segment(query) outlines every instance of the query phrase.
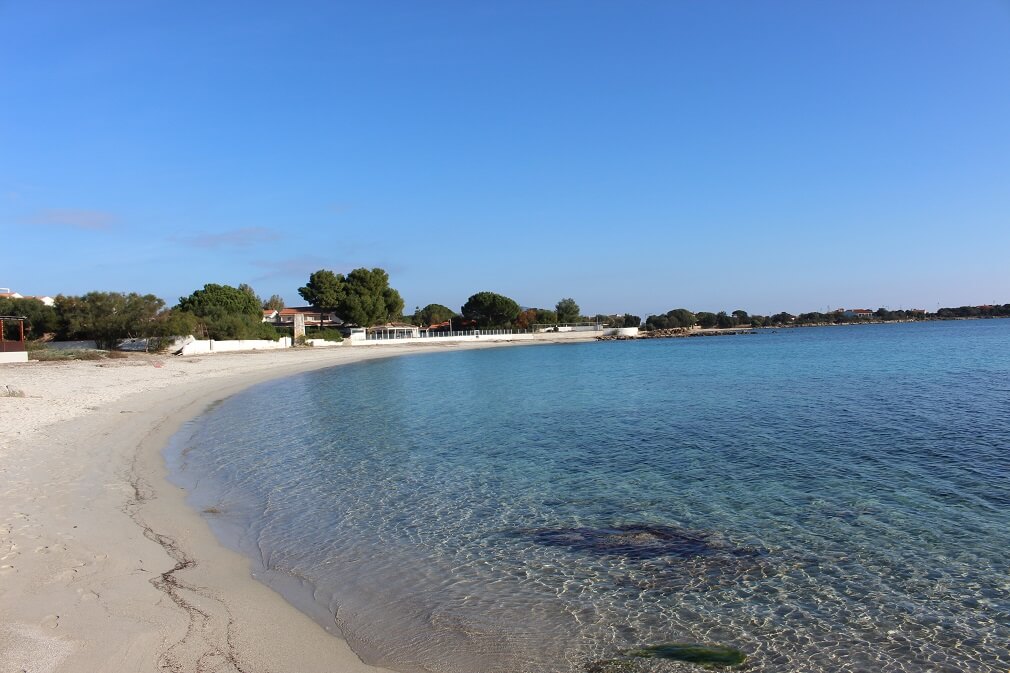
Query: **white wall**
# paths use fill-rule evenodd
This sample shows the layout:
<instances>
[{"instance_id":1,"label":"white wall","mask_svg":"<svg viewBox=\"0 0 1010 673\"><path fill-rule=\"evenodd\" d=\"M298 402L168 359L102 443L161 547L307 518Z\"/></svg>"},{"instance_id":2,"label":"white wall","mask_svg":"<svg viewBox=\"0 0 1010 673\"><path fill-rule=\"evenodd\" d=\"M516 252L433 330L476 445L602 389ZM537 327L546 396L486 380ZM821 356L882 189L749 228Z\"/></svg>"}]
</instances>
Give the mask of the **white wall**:
<instances>
[{"instance_id":1,"label":"white wall","mask_svg":"<svg viewBox=\"0 0 1010 673\"><path fill-rule=\"evenodd\" d=\"M305 343L313 347L332 347L341 346L343 342L332 341L324 339L306 339Z\"/></svg>"},{"instance_id":2,"label":"white wall","mask_svg":"<svg viewBox=\"0 0 1010 673\"><path fill-rule=\"evenodd\" d=\"M0 364L13 363L28 362L28 354L24 351L17 351L15 352L0 352Z\"/></svg>"},{"instance_id":3,"label":"white wall","mask_svg":"<svg viewBox=\"0 0 1010 673\"><path fill-rule=\"evenodd\" d=\"M218 352L224 352L283 349L291 347L291 337L283 337L277 341L267 340L230 340L226 341L204 340L191 340L183 346L179 354L184 355L208 354Z\"/></svg>"},{"instance_id":4,"label":"white wall","mask_svg":"<svg viewBox=\"0 0 1010 673\"><path fill-rule=\"evenodd\" d=\"M606 328L603 332L602 336L614 336L637 337L639 333L639 327L623 327L621 328Z\"/></svg>"}]
</instances>

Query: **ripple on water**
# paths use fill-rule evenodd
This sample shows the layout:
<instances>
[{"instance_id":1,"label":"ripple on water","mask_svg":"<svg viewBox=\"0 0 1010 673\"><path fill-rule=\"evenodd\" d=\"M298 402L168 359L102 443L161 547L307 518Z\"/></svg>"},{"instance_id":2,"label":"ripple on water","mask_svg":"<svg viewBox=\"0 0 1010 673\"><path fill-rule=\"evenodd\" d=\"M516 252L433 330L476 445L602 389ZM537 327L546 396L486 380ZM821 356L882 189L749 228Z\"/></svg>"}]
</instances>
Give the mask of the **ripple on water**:
<instances>
[{"instance_id":1,"label":"ripple on water","mask_svg":"<svg viewBox=\"0 0 1010 673\"><path fill-rule=\"evenodd\" d=\"M262 576L323 623L338 626L367 660L406 671L688 671L698 666L680 661L626 657L628 651L665 643L727 646L747 654L746 671L877 672L959 671L1005 673L1010 666L1010 582L1005 552L1010 546L1006 504L1010 499L1010 320L969 323L784 331L766 338L613 344L453 353L376 362L308 374L259 387L220 404L179 438L169 461L222 538L259 561Z\"/></svg>"}]
</instances>

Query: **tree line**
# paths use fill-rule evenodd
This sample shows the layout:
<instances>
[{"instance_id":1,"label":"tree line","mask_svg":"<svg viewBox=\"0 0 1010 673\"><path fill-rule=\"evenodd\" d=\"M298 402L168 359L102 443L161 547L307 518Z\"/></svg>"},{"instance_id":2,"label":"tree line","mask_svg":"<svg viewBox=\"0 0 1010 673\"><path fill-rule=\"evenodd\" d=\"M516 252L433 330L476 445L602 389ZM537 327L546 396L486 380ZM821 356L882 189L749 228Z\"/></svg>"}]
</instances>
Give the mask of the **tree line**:
<instances>
[{"instance_id":1,"label":"tree line","mask_svg":"<svg viewBox=\"0 0 1010 673\"><path fill-rule=\"evenodd\" d=\"M577 302L570 297L559 300L553 308L523 308L512 298L489 291L481 291L470 296L458 313L443 305L432 304L416 309L411 319L414 324L420 326L438 325L457 318L480 329L531 329L535 327L548 328L564 324L593 322L615 327L640 326L641 318L632 314L584 316Z\"/></svg>"},{"instance_id":2,"label":"tree line","mask_svg":"<svg viewBox=\"0 0 1010 673\"><path fill-rule=\"evenodd\" d=\"M942 308L933 314L922 311L891 310L881 307L867 315L855 315L841 310L826 313L818 312L808 312L795 315L785 312L768 315L752 315L743 310L736 310L731 313L693 312L683 308L674 309L664 314L647 316L644 329L650 330L699 327L704 328L762 327L773 326L835 324L857 323L871 321L906 321L963 317L999 317L1010 316L1010 304L1005 305L950 308Z\"/></svg>"},{"instance_id":3,"label":"tree line","mask_svg":"<svg viewBox=\"0 0 1010 673\"><path fill-rule=\"evenodd\" d=\"M37 340L48 334L59 340L93 340L99 348L110 349L129 338L167 339L174 336L191 335L203 339L225 340L240 339L277 339L288 331L263 320L263 309L283 310L285 301L276 294L263 301L248 283L237 287L212 283L194 291L170 307L156 295L146 294L96 291L77 296L59 295L50 307L37 300L0 298L0 315L26 317L27 338ZM315 309L336 314L344 323L365 327L403 320L404 301L398 291L390 286L387 272L380 268L359 268L343 274L324 269L311 273L305 285L298 289L299 295ZM521 329L595 320L581 315L580 308L573 298L562 298L552 309L522 308L514 299L493 292L483 291L472 294L458 312L438 303L416 309L410 319L415 325L428 326L459 318L480 329L516 328ZM638 316L595 316L596 320L619 326L640 324Z\"/></svg>"},{"instance_id":4,"label":"tree line","mask_svg":"<svg viewBox=\"0 0 1010 673\"><path fill-rule=\"evenodd\" d=\"M276 293L263 301L248 284L230 285L206 284L170 307L156 295L97 291L77 296L58 295L52 307L34 299L0 298L0 315L26 317L28 339L38 339L50 333L60 340L94 340L99 348L112 348L125 338L164 338L185 335L218 340L241 339L277 339L285 333L262 320L262 309L283 310L285 301ZM594 323L609 327L639 327L642 323L641 317L629 314L585 316L574 298L561 298L553 308L524 308L512 298L488 290L471 295L458 311L441 304L429 304L404 317L404 302L398 291L390 286L388 273L380 268L359 268L344 274L322 269L310 274L305 285L298 289L299 295L314 308L335 314L348 324L366 327L406 319L419 326L440 325L459 318L459 328L498 329L528 329L570 323ZM698 327L721 328L851 323L872 320L880 321L993 317L1010 317L1010 304L939 308L936 313L879 308L867 317L844 312L752 315L746 311L696 312L680 308L646 318L644 327L649 330Z\"/></svg>"},{"instance_id":5,"label":"tree line","mask_svg":"<svg viewBox=\"0 0 1010 673\"><path fill-rule=\"evenodd\" d=\"M177 306L167 308L164 301L152 294L94 291L78 296L58 295L50 307L35 299L0 299L0 315L25 316L28 339L39 339L50 333L58 340L94 340L98 348L110 349L129 338L165 338L182 335L193 335L201 338L226 339L276 339L280 336L276 329L261 320L263 302L247 284L237 288L225 285L208 284L186 297L181 297Z\"/></svg>"}]
</instances>

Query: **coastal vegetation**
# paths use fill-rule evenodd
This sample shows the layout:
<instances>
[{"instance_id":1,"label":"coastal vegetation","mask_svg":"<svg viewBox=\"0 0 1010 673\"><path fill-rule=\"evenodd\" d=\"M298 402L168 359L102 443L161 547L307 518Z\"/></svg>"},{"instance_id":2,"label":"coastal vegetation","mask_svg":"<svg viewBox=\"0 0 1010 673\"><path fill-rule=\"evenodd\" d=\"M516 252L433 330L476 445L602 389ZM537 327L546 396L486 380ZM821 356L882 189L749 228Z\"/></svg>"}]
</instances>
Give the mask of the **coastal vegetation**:
<instances>
[{"instance_id":1,"label":"coastal vegetation","mask_svg":"<svg viewBox=\"0 0 1010 673\"><path fill-rule=\"evenodd\" d=\"M55 309L35 299L21 298L0 298L0 315L7 316L20 316L26 318L26 337L34 339L41 338L44 334L56 331L57 321L57 315Z\"/></svg>"},{"instance_id":2,"label":"coastal vegetation","mask_svg":"<svg viewBox=\"0 0 1010 673\"><path fill-rule=\"evenodd\" d=\"M457 313L451 309L441 304L429 304L422 308L416 308L412 318L413 324L421 326L437 325L458 317Z\"/></svg>"},{"instance_id":3,"label":"coastal vegetation","mask_svg":"<svg viewBox=\"0 0 1010 673\"><path fill-rule=\"evenodd\" d=\"M248 283L236 287L210 283L191 293L169 309L163 300L150 294L93 291L79 296L58 295L51 307L34 298L0 298L0 315L24 317L27 339L92 340L101 348L109 350L128 338L149 338L155 348L172 336L187 335L218 340L241 339L278 339L284 332L263 320L262 310L284 310L285 299L276 293L264 301ZM677 308L642 319L630 313L582 315L580 306L571 296L560 299L553 308L522 307L515 299L489 290L472 294L458 312L441 303L429 303L405 318L417 326L439 325L458 318L460 329L533 329L573 323L594 323L608 328L639 327L656 333L672 330L803 326L879 322L1010 317L1010 304L948 307L929 313L923 310L855 309L823 312L752 314L742 309L714 312ZM297 293L314 308L335 314L346 324L369 327L403 319L404 302L399 292L390 286L388 273L380 268L356 268L345 275L323 268L312 273ZM317 337L338 340L339 333L332 331Z\"/></svg>"},{"instance_id":4,"label":"coastal vegetation","mask_svg":"<svg viewBox=\"0 0 1010 673\"><path fill-rule=\"evenodd\" d=\"M510 328L517 319L521 311L519 304L511 298L489 291L483 291L471 295L461 309L463 319L475 321L478 328L483 329Z\"/></svg>"},{"instance_id":5,"label":"coastal vegetation","mask_svg":"<svg viewBox=\"0 0 1010 673\"><path fill-rule=\"evenodd\" d=\"M322 269L310 274L308 283L297 291L303 299L316 308L337 313L345 322L368 327L401 318L404 306L404 302L398 291L390 287L388 273L380 268L358 268L345 275Z\"/></svg>"},{"instance_id":6,"label":"coastal vegetation","mask_svg":"<svg viewBox=\"0 0 1010 673\"><path fill-rule=\"evenodd\" d=\"M558 323L557 313L548 309L529 308L522 311L516 319L515 326L520 329L528 329L538 324L543 325L549 325Z\"/></svg>"},{"instance_id":7,"label":"coastal vegetation","mask_svg":"<svg viewBox=\"0 0 1010 673\"><path fill-rule=\"evenodd\" d=\"M126 294L115 292L90 292L79 297L59 296L55 299L54 309L57 317L57 330L58 338L69 340L93 340L100 349L113 349L121 339L148 335L164 305L164 301L153 295Z\"/></svg>"},{"instance_id":8,"label":"coastal vegetation","mask_svg":"<svg viewBox=\"0 0 1010 673\"><path fill-rule=\"evenodd\" d=\"M731 313L692 312L682 308L674 309L664 314L648 316L644 327L648 330L657 330L698 327L705 328L765 327L778 326L844 324L895 321L912 321L938 319L994 317L1010 317L1010 304L999 305L965 306L957 308L941 308L935 313L928 313L923 310L890 310L882 307L872 311L860 309L852 310L840 309L828 312L808 312L795 315L786 312L782 312L767 316L749 314L743 310L736 310Z\"/></svg>"},{"instance_id":9,"label":"coastal vegetation","mask_svg":"<svg viewBox=\"0 0 1010 673\"><path fill-rule=\"evenodd\" d=\"M238 289L227 285L208 284L186 297L182 297L174 310L166 319L181 326L193 324L195 329L184 333L217 340L240 339L267 339L276 340L280 335L273 326L262 322L261 301L249 285L240 285Z\"/></svg>"},{"instance_id":10,"label":"coastal vegetation","mask_svg":"<svg viewBox=\"0 0 1010 673\"><path fill-rule=\"evenodd\" d=\"M580 321L580 308L573 298L565 298L557 302L555 309L557 317L557 322L562 323L571 323Z\"/></svg>"}]
</instances>

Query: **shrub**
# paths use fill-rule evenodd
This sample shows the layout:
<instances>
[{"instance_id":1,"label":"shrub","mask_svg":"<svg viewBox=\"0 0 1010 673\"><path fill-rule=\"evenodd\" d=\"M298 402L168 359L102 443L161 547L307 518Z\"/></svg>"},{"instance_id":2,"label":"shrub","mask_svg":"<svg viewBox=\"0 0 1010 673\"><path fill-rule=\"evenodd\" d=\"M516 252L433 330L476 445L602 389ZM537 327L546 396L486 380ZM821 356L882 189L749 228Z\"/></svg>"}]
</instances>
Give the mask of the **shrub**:
<instances>
[{"instance_id":1,"label":"shrub","mask_svg":"<svg viewBox=\"0 0 1010 673\"><path fill-rule=\"evenodd\" d=\"M320 329L318 330L313 330L305 335L310 339L321 339L336 342L342 342L344 337L338 329Z\"/></svg>"}]
</instances>

